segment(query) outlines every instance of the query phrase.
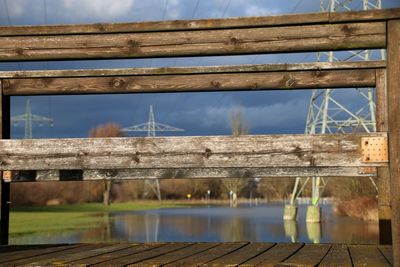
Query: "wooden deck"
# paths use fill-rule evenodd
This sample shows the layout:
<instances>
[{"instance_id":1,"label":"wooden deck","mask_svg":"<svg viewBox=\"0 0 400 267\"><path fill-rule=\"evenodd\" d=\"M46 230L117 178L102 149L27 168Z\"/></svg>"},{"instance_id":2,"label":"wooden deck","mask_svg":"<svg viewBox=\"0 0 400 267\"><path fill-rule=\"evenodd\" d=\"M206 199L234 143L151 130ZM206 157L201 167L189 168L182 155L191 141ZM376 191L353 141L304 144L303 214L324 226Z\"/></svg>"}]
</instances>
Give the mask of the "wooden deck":
<instances>
[{"instance_id":1,"label":"wooden deck","mask_svg":"<svg viewBox=\"0 0 400 267\"><path fill-rule=\"evenodd\" d=\"M259 243L238 242L234 243L133 243L83 244L61 245L0 246L0 266L47 266L51 265L86 266L127 266L131 265L140 266L272 266L392 266L392 246L362 245L303 244L299 243Z\"/></svg>"}]
</instances>

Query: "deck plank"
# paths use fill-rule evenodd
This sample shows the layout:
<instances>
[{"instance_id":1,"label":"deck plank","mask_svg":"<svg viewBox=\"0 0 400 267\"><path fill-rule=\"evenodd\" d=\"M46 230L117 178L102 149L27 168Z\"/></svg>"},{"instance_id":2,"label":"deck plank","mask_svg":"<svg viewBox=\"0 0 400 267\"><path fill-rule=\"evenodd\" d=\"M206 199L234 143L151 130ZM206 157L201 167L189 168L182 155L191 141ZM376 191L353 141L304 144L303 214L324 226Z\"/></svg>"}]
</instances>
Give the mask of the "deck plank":
<instances>
[{"instance_id":1,"label":"deck plank","mask_svg":"<svg viewBox=\"0 0 400 267\"><path fill-rule=\"evenodd\" d=\"M42 266L57 265L80 266L206 266L337 266L393 266L393 246L371 245L311 244L295 243L280 243L276 244L266 243L233 242L221 243L114 243L58 245L29 245L0 247L0 266Z\"/></svg>"},{"instance_id":2,"label":"deck plank","mask_svg":"<svg viewBox=\"0 0 400 267\"><path fill-rule=\"evenodd\" d=\"M4 264L9 265L15 266L26 265L35 265L34 263L43 261L47 261L50 258L54 258L62 256L67 254L69 255L83 251L87 251L93 249L99 248L105 246L105 244L86 244L88 245L75 246L67 250L61 250L50 253L38 255L31 257L24 257L17 260L9 261Z\"/></svg>"},{"instance_id":3,"label":"deck plank","mask_svg":"<svg viewBox=\"0 0 400 267\"><path fill-rule=\"evenodd\" d=\"M96 256L110 252L116 251L132 246L129 244L107 244L109 245L104 245L97 247L92 248L87 247L83 249L76 253L65 254L59 255L52 257L39 261L30 263L32 265L38 266L59 265L64 265L70 262L92 257Z\"/></svg>"},{"instance_id":4,"label":"deck plank","mask_svg":"<svg viewBox=\"0 0 400 267\"><path fill-rule=\"evenodd\" d=\"M229 253L247 245L249 243L245 242L237 242L233 243L222 243L219 245L210 250L208 250L174 262L170 264L164 265L167 266L197 266L205 264L214 260L220 257L222 257Z\"/></svg>"},{"instance_id":5,"label":"deck plank","mask_svg":"<svg viewBox=\"0 0 400 267\"><path fill-rule=\"evenodd\" d=\"M165 245L162 243L148 243L146 244L141 244L133 245L130 247L117 251L110 252L100 255L89 258L83 259L76 261L71 262L70 264L76 265L85 266L103 263L104 262L113 260L138 253L139 253L151 250L159 247Z\"/></svg>"},{"instance_id":6,"label":"deck plank","mask_svg":"<svg viewBox=\"0 0 400 267\"><path fill-rule=\"evenodd\" d=\"M68 245L53 247L53 246L46 248L37 247L33 248L29 248L26 250L24 249L10 252L0 253L0 264L2 264L8 262L25 258L28 258L40 255L45 255L60 251L66 251L70 249L72 249L78 246L80 247L85 246L80 244L78 245Z\"/></svg>"},{"instance_id":7,"label":"deck plank","mask_svg":"<svg viewBox=\"0 0 400 267\"><path fill-rule=\"evenodd\" d=\"M139 253L134 254L121 257L111 260L103 262L99 264L91 265L94 266L117 266L133 264L163 255L183 248L192 245L192 243L167 243L159 247Z\"/></svg>"},{"instance_id":8,"label":"deck plank","mask_svg":"<svg viewBox=\"0 0 400 267\"><path fill-rule=\"evenodd\" d=\"M250 244L224 256L216 259L208 263L207 262L207 266L238 266L238 265L247 261L250 259L255 257L271 248L275 244L271 243L250 243Z\"/></svg>"},{"instance_id":9,"label":"deck plank","mask_svg":"<svg viewBox=\"0 0 400 267\"><path fill-rule=\"evenodd\" d=\"M377 247L378 246L358 245L350 245L349 248L350 253L353 263L355 267L361 266L365 267L366 266L380 267L381 266L390 266L390 264L382 254Z\"/></svg>"},{"instance_id":10,"label":"deck plank","mask_svg":"<svg viewBox=\"0 0 400 267\"><path fill-rule=\"evenodd\" d=\"M350 256L347 245L333 245L332 247L327 254L323 259L319 266L322 267L336 267L334 266L341 267L345 267L349 266L350 267L352 266L352 262Z\"/></svg>"},{"instance_id":11,"label":"deck plank","mask_svg":"<svg viewBox=\"0 0 400 267\"><path fill-rule=\"evenodd\" d=\"M393 255L393 251L392 246L386 245L384 246L379 246L378 248L383 255L389 262L390 264L394 265Z\"/></svg>"},{"instance_id":12,"label":"deck plank","mask_svg":"<svg viewBox=\"0 0 400 267\"><path fill-rule=\"evenodd\" d=\"M302 247L304 245L301 243L290 243L286 244L277 244L265 252L251 259L240 265L241 266L249 267L250 266L274 266L278 263L279 263L288 258L294 253Z\"/></svg>"},{"instance_id":13,"label":"deck plank","mask_svg":"<svg viewBox=\"0 0 400 267\"><path fill-rule=\"evenodd\" d=\"M307 244L304 246L281 264L281 266L291 266L295 265L304 266L315 266L319 264L328 252L330 250L331 246L330 244Z\"/></svg>"},{"instance_id":14,"label":"deck plank","mask_svg":"<svg viewBox=\"0 0 400 267\"><path fill-rule=\"evenodd\" d=\"M174 262L191 256L208 250L218 245L217 243L198 243L192 245L160 256L153 258L134 264L136 266L159 266L173 263Z\"/></svg>"}]
</instances>

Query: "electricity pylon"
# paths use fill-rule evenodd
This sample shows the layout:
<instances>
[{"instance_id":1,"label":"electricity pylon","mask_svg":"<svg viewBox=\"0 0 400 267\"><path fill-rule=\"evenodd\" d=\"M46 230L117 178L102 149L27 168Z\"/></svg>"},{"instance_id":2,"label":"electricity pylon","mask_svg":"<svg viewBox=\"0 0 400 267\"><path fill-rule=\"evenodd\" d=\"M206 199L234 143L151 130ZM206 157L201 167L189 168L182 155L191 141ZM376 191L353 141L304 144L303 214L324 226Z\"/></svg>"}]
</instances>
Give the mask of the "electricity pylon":
<instances>
[{"instance_id":1,"label":"electricity pylon","mask_svg":"<svg viewBox=\"0 0 400 267\"><path fill-rule=\"evenodd\" d=\"M122 131L127 132L147 132L147 137L155 137L157 132L174 132L185 131L182 129L178 128L164 124L156 122L153 110L153 106L150 104L149 117L148 122L136 125L131 126L126 128L123 128ZM159 181L158 179L146 179L145 181L144 192L143 194L145 198L149 193L150 188L160 201L161 199L161 195Z\"/></svg>"},{"instance_id":2,"label":"electricity pylon","mask_svg":"<svg viewBox=\"0 0 400 267\"><path fill-rule=\"evenodd\" d=\"M344 91L327 88L325 89L314 89L311 96L305 130L305 134L318 134L339 133L362 132L376 132L374 93L374 88L355 88L349 91L352 101L347 101L344 97ZM340 61L367 61L373 59L385 59L385 50L357 50L359 51L331 52L321 52L317 53L317 61L325 61L329 62ZM361 8L365 10L382 8L382 0L320 0L320 12L336 12L356 10ZM326 183L325 179L318 177L308 177L299 189L301 178L296 178L295 184L290 202L291 206L295 204L296 199L301 193L307 183L311 180L312 184L312 205L317 206ZM376 189L375 182L371 179Z\"/></svg>"},{"instance_id":3,"label":"electricity pylon","mask_svg":"<svg viewBox=\"0 0 400 267\"><path fill-rule=\"evenodd\" d=\"M30 102L30 101L29 97L26 101L25 112L24 114L18 115L11 117L11 122L15 125L19 123L20 122L24 122L25 126L25 130L24 137L26 139L32 139L33 136L32 131L32 125L35 121L35 123L40 123L40 125L44 123L50 123L51 127L53 124L53 119L46 117L33 114L32 113Z\"/></svg>"}]
</instances>

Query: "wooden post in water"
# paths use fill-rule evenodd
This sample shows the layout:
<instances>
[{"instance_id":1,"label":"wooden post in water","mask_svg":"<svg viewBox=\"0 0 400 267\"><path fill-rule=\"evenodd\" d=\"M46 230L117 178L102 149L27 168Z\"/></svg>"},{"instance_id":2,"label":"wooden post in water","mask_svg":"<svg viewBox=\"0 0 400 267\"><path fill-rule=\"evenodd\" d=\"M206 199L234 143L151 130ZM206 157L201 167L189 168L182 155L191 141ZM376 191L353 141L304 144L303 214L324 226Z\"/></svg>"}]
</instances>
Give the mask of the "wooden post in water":
<instances>
[{"instance_id":1,"label":"wooden post in water","mask_svg":"<svg viewBox=\"0 0 400 267\"><path fill-rule=\"evenodd\" d=\"M389 129L388 133L389 137L389 164L391 180L391 194L392 216L392 236L393 246L394 266L399 267L400 265L400 182L400 20L388 20L387 55L387 92L389 97L388 106L388 115Z\"/></svg>"},{"instance_id":2,"label":"wooden post in water","mask_svg":"<svg viewBox=\"0 0 400 267\"><path fill-rule=\"evenodd\" d=\"M0 245L8 245L9 223L9 216L10 194L10 183L4 181L3 176L3 172L0 172ZM5 138L3 139L9 138L10 132L10 96L3 96L2 83L0 79L0 106L1 104L0 113L1 111L0 118L0 138Z\"/></svg>"}]
</instances>

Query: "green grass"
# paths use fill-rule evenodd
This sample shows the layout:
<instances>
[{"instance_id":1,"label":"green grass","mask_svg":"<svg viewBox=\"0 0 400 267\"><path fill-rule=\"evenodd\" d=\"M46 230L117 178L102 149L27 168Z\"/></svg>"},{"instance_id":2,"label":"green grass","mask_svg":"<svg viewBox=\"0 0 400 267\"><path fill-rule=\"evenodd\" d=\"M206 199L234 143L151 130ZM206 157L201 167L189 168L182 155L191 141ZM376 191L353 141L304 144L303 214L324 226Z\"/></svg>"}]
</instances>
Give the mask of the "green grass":
<instances>
[{"instance_id":1,"label":"green grass","mask_svg":"<svg viewBox=\"0 0 400 267\"><path fill-rule=\"evenodd\" d=\"M101 216L96 216L97 213L132 211L147 210L151 209L168 208L188 206L184 204L177 204L153 202L130 202L126 203L116 203L109 206L105 206L100 203L92 203L54 206L38 206L13 208L10 213L10 236L58 231L71 231L81 229L94 227L104 220Z\"/></svg>"}]
</instances>

